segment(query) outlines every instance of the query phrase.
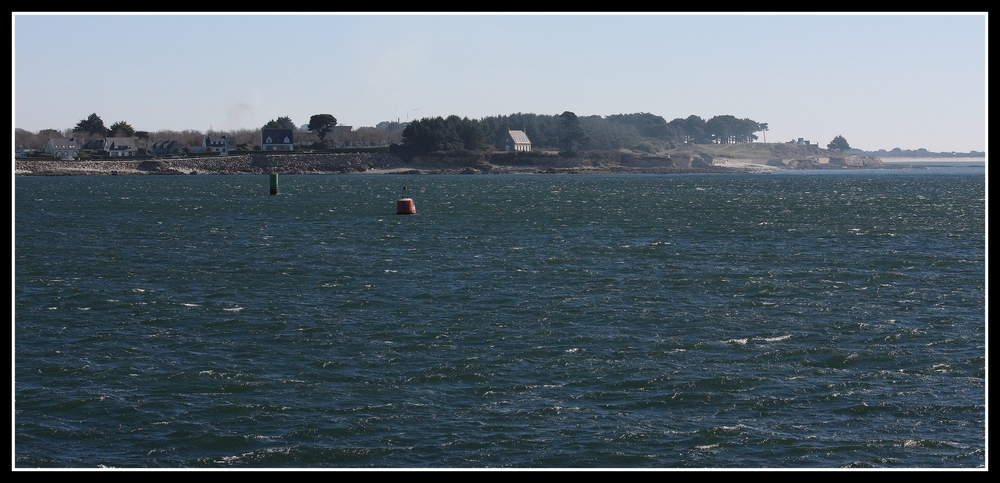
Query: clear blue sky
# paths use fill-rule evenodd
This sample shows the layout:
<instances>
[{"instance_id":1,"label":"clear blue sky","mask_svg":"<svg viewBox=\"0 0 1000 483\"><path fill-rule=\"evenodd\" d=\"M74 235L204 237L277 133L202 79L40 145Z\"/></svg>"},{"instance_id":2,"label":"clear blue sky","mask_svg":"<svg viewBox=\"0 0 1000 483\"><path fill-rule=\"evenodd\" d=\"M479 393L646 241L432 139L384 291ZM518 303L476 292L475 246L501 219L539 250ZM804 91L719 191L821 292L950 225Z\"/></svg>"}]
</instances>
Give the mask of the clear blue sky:
<instances>
[{"instance_id":1,"label":"clear blue sky","mask_svg":"<svg viewBox=\"0 0 1000 483\"><path fill-rule=\"evenodd\" d=\"M939 151L986 150L987 13L964 14L642 15L437 14L363 15L47 14L13 13L13 126L33 131L47 128L66 129L95 111L108 125L122 119L140 131L256 128L282 115L302 126L315 113L332 113L342 126L373 126L380 121L454 115L472 118L515 113L558 114L568 110L581 116L649 112L669 120L694 114L706 118L726 114L768 123L767 141L785 141L801 137L824 145L841 134L855 147L868 150L900 148Z\"/></svg>"}]
</instances>

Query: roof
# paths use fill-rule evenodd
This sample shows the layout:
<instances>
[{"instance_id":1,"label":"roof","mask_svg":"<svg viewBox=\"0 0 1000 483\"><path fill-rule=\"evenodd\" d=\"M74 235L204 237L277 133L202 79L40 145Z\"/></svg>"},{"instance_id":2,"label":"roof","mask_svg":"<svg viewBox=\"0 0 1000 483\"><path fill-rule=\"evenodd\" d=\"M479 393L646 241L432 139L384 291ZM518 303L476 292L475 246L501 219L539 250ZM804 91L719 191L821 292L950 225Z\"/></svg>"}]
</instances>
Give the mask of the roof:
<instances>
[{"instance_id":1,"label":"roof","mask_svg":"<svg viewBox=\"0 0 1000 483\"><path fill-rule=\"evenodd\" d=\"M55 148L74 148L78 146L74 138L49 138L48 143L51 146Z\"/></svg>"},{"instance_id":2,"label":"roof","mask_svg":"<svg viewBox=\"0 0 1000 483\"><path fill-rule=\"evenodd\" d=\"M134 138L130 137L107 137L105 145L110 149L133 149L135 145Z\"/></svg>"},{"instance_id":3,"label":"roof","mask_svg":"<svg viewBox=\"0 0 1000 483\"><path fill-rule=\"evenodd\" d=\"M531 142L524 131L520 130L512 130L508 129L508 133L515 143L519 143L530 144Z\"/></svg>"},{"instance_id":4,"label":"roof","mask_svg":"<svg viewBox=\"0 0 1000 483\"><path fill-rule=\"evenodd\" d=\"M82 145L81 149L95 150L99 150L104 148L105 143L105 139L98 139L92 140L87 141Z\"/></svg>"},{"instance_id":5,"label":"roof","mask_svg":"<svg viewBox=\"0 0 1000 483\"><path fill-rule=\"evenodd\" d=\"M287 137L291 138L293 131L289 129L262 129L261 134L262 138L269 136L273 138L282 138Z\"/></svg>"}]
</instances>

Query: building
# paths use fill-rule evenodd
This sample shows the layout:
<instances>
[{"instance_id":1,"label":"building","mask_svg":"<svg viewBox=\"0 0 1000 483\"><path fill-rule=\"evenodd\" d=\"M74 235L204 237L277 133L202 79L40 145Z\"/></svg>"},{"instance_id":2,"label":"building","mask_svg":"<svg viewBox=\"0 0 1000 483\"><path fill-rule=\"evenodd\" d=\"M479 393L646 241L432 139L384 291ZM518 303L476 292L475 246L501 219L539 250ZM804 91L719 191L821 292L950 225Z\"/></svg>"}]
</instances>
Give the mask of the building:
<instances>
[{"instance_id":1,"label":"building","mask_svg":"<svg viewBox=\"0 0 1000 483\"><path fill-rule=\"evenodd\" d=\"M104 153L105 151L105 139L94 139L83 142L85 143L80 147L80 152L90 155Z\"/></svg>"},{"instance_id":2,"label":"building","mask_svg":"<svg viewBox=\"0 0 1000 483\"><path fill-rule=\"evenodd\" d=\"M202 146L204 151L210 151L219 153L223 156L227 156L231 148L226 136L221 136L209 135L204 137L203 144Z\"/></svg>"},{"instance_id":3,"label":"building","mask_svg":"<svg viewBox=\"0 0 1000 483\"><path fill-rule=\"evenodd\" d=\"M153 155L158 157L173 156L178 156L182 154L183 150L179 142L175 140L165 141L152 144L151 151Z\"/></svg>"},{"instance_id":4,"label":"building","mask_svg":"<svg viewBox=\"0 0 1000 483\"><path fill-rule=\"evenodd\" d=\"M44 152L62 160L73 160L75 156L79 156L80 152L80 148L74 138L49 138L44 149Z\"/></svg>"},{"instance_id":5,"label":"building","mask_svg":"<svg viewBox=\"0 0 1000 483\"><path fill-rule=\"evenodd\" d=\"M294 149L293 140L293 131L289 129L261 129L261 145L260 149L266 151L270 150L275 151L287 150L289 151Z\"/></svg>"},{"instance_id":6,"label":"building","mask_svg":"<svg viewBox=\"0 0 1000 483\"><path fill-rule=\"evenodd\" d=\"M504 151L518 151L531 152L531 141L523 130L511 130L509 129L506 137Z\"/></svg>"},{"instance_id":7,"label":"building","mask_svg":"<svg viewBox=\"0 0 1000 483\"><path fill-rule=\"evenodd\" d=\"M112 157L133 157L137 156L137 150L135 146L135 141L133 137L106 137L104 144L104 150L107 156Z\"/></svg>"}]
</instances>

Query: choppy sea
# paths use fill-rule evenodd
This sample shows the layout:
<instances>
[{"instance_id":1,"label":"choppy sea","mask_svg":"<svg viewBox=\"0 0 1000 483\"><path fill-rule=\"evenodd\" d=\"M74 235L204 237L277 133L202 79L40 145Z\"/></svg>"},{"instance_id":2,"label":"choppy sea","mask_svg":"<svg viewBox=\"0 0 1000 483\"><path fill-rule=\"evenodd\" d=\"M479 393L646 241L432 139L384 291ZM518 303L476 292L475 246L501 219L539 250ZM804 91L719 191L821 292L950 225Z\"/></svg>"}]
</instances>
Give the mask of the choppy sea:
<instances>
[{"instance_id":1,"label":"choppy sea","mask_svg":"<svg viewBox=\"0 0 1000 483\"><path fill-rule=\"evenodd\" d=\"M761 175L280 175L278 196L269 196L267 176L16 177L14 183L13 464L17 468L973 468L986 466L986 177L983 163L882 170L779 172ZM395 202L406 185L418 214L395 215Z\"/></svg>"}]
</instances>

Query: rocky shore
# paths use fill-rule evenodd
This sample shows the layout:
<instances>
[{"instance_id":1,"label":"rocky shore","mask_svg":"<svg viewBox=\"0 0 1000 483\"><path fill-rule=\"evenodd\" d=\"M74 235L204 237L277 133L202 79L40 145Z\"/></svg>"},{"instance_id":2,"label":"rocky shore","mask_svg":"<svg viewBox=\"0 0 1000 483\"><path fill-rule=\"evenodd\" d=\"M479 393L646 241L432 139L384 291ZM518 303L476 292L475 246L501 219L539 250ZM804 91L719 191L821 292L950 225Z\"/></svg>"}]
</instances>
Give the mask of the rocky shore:
<instances>
[{"instance_id":1,"label":"rocky shore","mask_svg":"<svg viewBox=\"0 0 1000 483\"><path fill-rule=\"evenodd\" d=\"M568 158L549 153L487 153L460 151L429 156L419 156L406 161L390 153L358 153L342 154L316 153L235 155L223 157L171 158L139 160L73 161L15 159L15 175L50 176L81 175L181 175L204 174L264 174L272 172L283 174L349 174L362 173L375 174L398 173L426 174L572 173L580 174L631 173L671 174L676 173L757 173L783 169L811 169L882 168L886 167L879 158L859 156L840 158L794 159L744 159L712 156L707 154L677 154L669 156L642 156L612 152L590 152Z\"/></svg>"},{"instance_id":2,"label":"rocky shore","mask_svg":"<svg viewBox=\"0 0 1000 483\"><path fill-rule=\"evenodd\" d=\"M181 158L165 158L140 160L71 161L15 159L15 175L140 175L144 174L163 175L200 174L263 174L273 172L292 174L332 174L365 172L370 170L401 168L403 163L398 157L387 153L355 153L347 154L256 154L224 156Z\"/></svg>"}]
</instances>

